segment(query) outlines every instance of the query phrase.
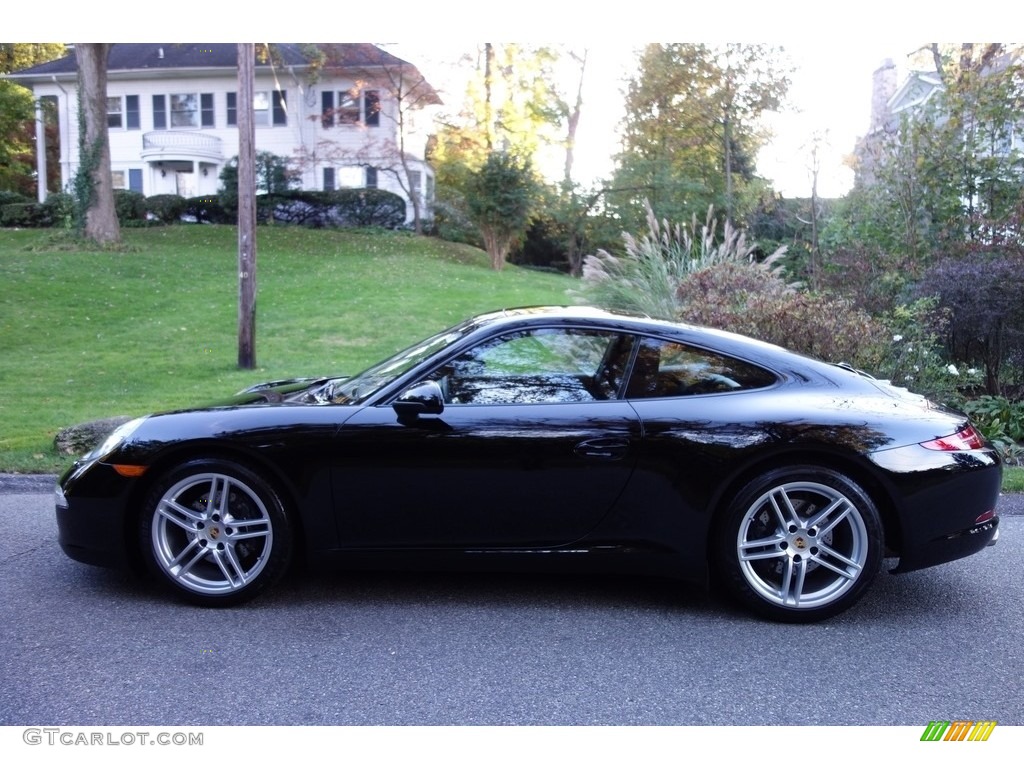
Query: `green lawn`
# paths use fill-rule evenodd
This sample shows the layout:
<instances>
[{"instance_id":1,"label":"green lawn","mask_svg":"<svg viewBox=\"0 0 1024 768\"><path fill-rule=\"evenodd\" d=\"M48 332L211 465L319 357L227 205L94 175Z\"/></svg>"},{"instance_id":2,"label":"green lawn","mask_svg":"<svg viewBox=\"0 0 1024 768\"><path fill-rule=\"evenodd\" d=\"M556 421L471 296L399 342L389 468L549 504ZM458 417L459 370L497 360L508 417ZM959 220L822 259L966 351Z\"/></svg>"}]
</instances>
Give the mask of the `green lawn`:
<instances>
[{"instance_id":1,"label":"green lawn","mask_svg":"<svg viewBox=\"0 0 1024 768\"><path fill-rule=\"evenodd\" d=\"M499 273L490 270L486 255L477 249L402 233L320 231L278 226L261 228L258 234L257 371L237 370L237 233L232 226L179 226L124 230L127 252L90 252L49 249L50 232L0 230L0 472L60 472L71 460L52 451L52 439L61 427L107 416L139 414L213 401L259 381L292 376L353 373L400 348L471 315L496 308L547 303L572 303L573 280L565 276L510 267ZM1007 469L1003 489L1024 493L1024 468Z\"/></svg>"},{"instance_id":2,"label":"green lawn","mask_svg":"<svg viewBox=\"0 0 1024 768\"><path fill-rule=\"evenodd\" d=\"M70 462L52 451L52 438L61 427L104 416L133 415L216 400L254 382L290 376L353 373L390 353L470 315L501 307L548 303L573 303L567 292L575 282L566 276L509 267L499 274L489 268L486 254L476 249L403 233L318 231L282 226L261 228L258 234L257 371L237 370L237 232L232 226L177 226L123 231L128 252L89 252L46 248L50 233L0 229L0 471L57 472Z\"/></svg>"}]
</instances>

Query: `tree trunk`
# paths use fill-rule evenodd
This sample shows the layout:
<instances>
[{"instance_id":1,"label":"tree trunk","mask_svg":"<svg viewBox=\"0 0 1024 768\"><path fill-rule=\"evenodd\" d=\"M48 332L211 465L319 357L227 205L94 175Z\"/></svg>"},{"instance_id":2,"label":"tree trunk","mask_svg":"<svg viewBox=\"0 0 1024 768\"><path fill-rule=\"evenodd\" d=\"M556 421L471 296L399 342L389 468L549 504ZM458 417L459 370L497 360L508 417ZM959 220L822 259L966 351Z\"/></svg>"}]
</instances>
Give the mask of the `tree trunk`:
<instances>
[{"instance_id":1,"label":"tree trunk","mask_svg":"<svg viewBox=\"0 0 1024 768\"><path fill-rule=\"evenodd\" d=\"M75 44L78 71L78 85L81 116L79 127L80 146L79 171L88 183L88 200L85 210L83 231L86 237L100 244L120 243L120 230L115 207L110 162L110 153L107 122L107 61L112 43ZM85 199L79 199L80 206L85 203Z\"/></svg>"},{"instance_id":2,"label":"tree trunk","mask_svg":"<svg viewBox=\"0 0 1024 768\"><path fill-rule=\"evenodd\" d=\"M253 109L255 45L240 43L238 47L238 103L237 117L239 137L238 174L238 255L239 277L238 312L238 367L244 369L256 368L255 338L256 272L256 203L255 142Z\"/></svg>"},{"instance_id":3,"label":"tree trunk","mask_svg":"<svg viewBox=\"0 0 1024 768\"><path fill-rule=\"evenodd\" d=\"M568 116L567 125L566 150L564 168L564 183L568 189L572 184L572 173L574 162L574 154L578 124L580 119L583 101L582 96L586 63L589 50L585 49L581 57L574 57L580 64L580 69L577 92L574 107Z\"/></svg>"}]
</instances>

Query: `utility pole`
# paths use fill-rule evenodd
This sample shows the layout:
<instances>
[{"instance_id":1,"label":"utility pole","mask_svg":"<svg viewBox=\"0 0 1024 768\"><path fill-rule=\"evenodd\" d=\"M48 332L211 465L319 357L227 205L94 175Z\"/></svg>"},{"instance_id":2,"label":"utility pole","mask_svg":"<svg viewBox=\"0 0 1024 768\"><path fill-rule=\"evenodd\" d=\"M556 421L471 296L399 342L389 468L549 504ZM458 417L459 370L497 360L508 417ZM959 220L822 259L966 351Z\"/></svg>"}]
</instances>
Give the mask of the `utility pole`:
<instances>
[{"instance_id":1,"label":"utility pole","mask_svg":"<svg viewBox=\"0 0 1024 768\"><path fill-rule=\"evenodd\" d=\"M238 43L238 83L237 116L239 139L238 172L238 264L239 283L238 304L238 368L253 370L256 366L255 343L256 273L256 224L255 141L253 108L254 86L255 43Z\"/></svg>"}]
</instances>

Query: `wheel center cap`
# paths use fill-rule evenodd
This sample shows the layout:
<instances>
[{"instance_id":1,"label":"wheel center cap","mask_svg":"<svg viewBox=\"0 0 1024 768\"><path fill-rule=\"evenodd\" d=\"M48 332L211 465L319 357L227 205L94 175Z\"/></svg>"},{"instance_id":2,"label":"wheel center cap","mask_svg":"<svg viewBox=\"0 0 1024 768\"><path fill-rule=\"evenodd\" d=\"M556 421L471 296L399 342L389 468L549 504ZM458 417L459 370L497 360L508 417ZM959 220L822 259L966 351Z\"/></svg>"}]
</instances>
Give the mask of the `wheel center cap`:
<instances>
[{"instance_id":1,"label":"wheel center cap","mask_svg":"<svg viewBox=\"0 0 1024 768\"><path fill-rule=\"evenodd\" d=\"M209 528L208 531L210 538L215 539L219 537L221 531L219 527L215 526Z\"/></svg>"},{"instance_id":2,"label":"wheel center cap","mask_svg":"<svg viewBox=\"0 0 1024 768\"><path fill-rule=\"evenodd\" d=\"M798 549L802 550L806 548L807 542L805 538L801 536L798 536L793 539L793 545Z\"/></svg>"}]
</instances>

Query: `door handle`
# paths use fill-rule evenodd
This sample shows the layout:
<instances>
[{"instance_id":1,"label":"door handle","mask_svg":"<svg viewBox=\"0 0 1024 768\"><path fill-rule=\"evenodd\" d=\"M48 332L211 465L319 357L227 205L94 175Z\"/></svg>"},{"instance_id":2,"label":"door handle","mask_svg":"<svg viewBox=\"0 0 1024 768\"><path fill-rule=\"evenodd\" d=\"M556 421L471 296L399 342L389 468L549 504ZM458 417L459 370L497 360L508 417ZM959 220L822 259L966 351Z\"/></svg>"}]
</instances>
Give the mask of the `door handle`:
<instances>
[{"instance_id":1,"label":"door handle","mask_svg":"<svg viewBox=\"0 0 1024 768\"><path fill-rule=\"evenodd\" d=\"M628 451L630 443L628 439L617 437L609 438L595 438L578 443L573 450L576 455L607 460L615 460L622 459Z\"/></svg>"}]
</instances>

